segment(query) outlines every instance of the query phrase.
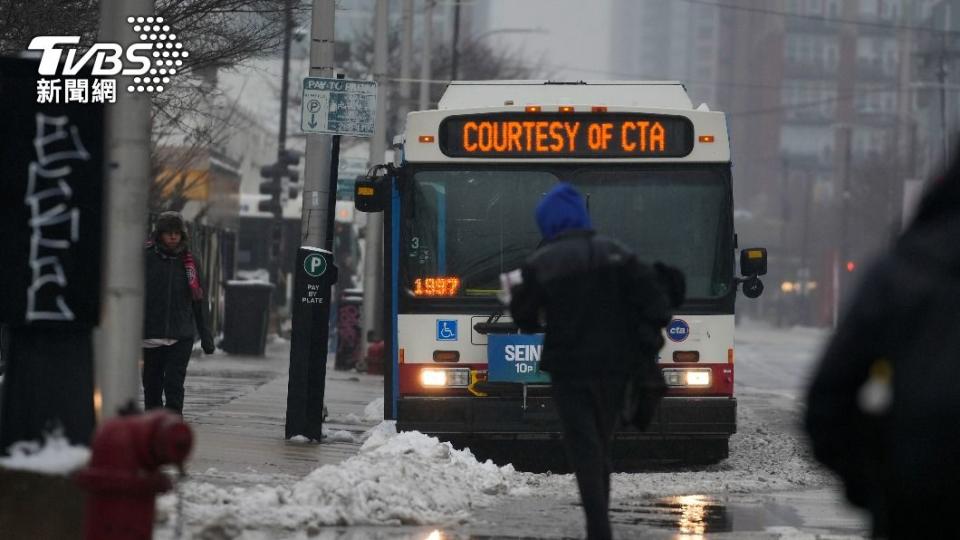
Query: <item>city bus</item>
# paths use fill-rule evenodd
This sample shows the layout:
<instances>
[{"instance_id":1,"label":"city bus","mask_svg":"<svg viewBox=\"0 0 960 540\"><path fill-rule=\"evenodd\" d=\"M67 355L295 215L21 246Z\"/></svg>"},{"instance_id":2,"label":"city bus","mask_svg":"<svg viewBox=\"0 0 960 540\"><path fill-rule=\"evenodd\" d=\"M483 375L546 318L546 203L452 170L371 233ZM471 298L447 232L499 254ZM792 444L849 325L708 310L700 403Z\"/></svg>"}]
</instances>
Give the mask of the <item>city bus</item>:
<instances>
[{"instance_id":1,"label":"city bus","mask_svg":"<svg viewBox=\"0 0 960 540\"><path fill-rule=\"evenodd\" d=\"M675 82L644 82L456 81L448 86L436 109L408 113L405 132L395 140L395 160L356 185L357 209L384 212L385 416L396 420L398 430L416 430L473 449L508 449L511 441L540 441L554 445L562 434L550 396L548 375L537 369L543 334L521 335L498 297L501 275L517 268L542 242L533 211L544 194L558 181L572 182L585 196L594 229L626 244L645 262L661 261L681 269L686 276L687 298L664 331L664 345L657 360L669 389L647 431L623 428L616 433L614 449L618 461L643 459L711 463L728 456L728 439L736 430L736 399L734 395L734 312L738 290L751 298L760 295L767 251L757 248L741 250L738 278L730 154L725 116L702 105L694 108L682 84ZM509 453L494 460L515 461Z\"/></svg>"}]
</instances>

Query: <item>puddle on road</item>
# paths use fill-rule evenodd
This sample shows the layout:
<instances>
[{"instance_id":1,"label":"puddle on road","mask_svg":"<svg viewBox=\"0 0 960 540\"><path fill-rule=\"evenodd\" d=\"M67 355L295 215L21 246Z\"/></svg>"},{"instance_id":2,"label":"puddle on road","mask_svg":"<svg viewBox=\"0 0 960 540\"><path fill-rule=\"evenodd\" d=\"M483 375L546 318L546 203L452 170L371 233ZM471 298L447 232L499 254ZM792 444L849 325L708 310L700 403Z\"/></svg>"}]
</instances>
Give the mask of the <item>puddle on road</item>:
<instances>
[{"instance_id":1,"label":"puddle on road","mask_svg":"<svg viewBox=\"0 0 960 540\"><path fill-rule=\"evenodd\" d=\"M646 502L614 506L610 511L611 522L634 525L646 525L675 531L682 535L688 535L692 538L708 533L733 531L733 517L729 509L714 498L702 495L689 495L650 500Z\"/></svg>"},{"instance_id":2,"label":"puddle on road","mask_svg":"<svg viewBox=\"0 0 960 540\"><path fill-rule=\"evenodd\" d=\"M699 540L712 533L766 531L776 528L801 529L810 528L848 534L862 533L861 523L832 515L823 509L832 505L829 498L816 500L816 491L808 495L798 492L795 496L796 500L783 494L777 500L773 496L755 495L741 495L719 496L695 495L679 496L633 501L626 504L615 502L610 511L611 521L615 524L652 527L673 532L678 540ZM813 511L800 514L797 508L806 508ZM811 513L821 519L811 520Z\"/></svg>"}]
</instances>

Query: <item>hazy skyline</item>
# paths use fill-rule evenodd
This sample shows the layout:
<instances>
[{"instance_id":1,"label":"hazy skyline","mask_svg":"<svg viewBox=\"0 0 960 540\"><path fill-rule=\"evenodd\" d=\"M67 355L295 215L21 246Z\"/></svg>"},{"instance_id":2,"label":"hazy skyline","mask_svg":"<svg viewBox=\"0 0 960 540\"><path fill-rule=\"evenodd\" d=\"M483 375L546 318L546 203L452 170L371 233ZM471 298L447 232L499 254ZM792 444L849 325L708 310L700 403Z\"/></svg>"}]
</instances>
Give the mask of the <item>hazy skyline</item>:
<instances>
[{"instance_id":1,"label":"hazy skyline","mask_svg":"<svg viewBox=\"0 0 960 540\"><path fill-rule=\"evenodd\" d=\"M543 29L547 33L504 33L496 39L506 47L524 51L524 56L530 61L543 61L542 71L551 78L567 80L584 79L596 80L622 78L611 73L610 56L611 0L595 0L588 2L576 0L490 0L490 31L501 29Z\"/></svg>"}]
</instances>

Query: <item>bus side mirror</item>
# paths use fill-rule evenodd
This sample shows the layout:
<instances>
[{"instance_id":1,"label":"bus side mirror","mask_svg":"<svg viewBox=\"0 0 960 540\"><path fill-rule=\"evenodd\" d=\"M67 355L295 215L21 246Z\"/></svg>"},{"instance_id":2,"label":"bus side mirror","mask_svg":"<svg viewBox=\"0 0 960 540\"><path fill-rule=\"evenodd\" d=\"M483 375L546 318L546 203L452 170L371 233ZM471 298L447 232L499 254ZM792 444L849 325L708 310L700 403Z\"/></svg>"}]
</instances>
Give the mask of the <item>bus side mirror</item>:
<instances>
[{"instance_id":1,"label":"bus side mirror","mask_svg":"<svg viewBox=\"0 0 960 540\"><path fill-rule=\"evenodd\" d=\"M740 251L740 271L743 278L737 279L742 285L742 290L745 296L752 299L760 296L765 288L758 276L767 274L767 252L765 248L747 248Z\"/></svg>"},{"instance_id":2,"label":"bus side mirror","mask_svg":"<svg viewBox=\"0 0 960 540\"><path fill-rule=\"evenodd\" d=\"M740 272L742 276L749 277L761 276L767 274L767 250L764 248L747 248L740 251Z\"/></svg>"},{"instance_id":3,"label":"bus side mirror","mask_svg":"<svg viewBox=\"0 0 960 540\"><path fill-rule=\"evenodd\" d=\"M382 192L387 183L368 177L357 178L357 183L353 185L353 199L354 205L360 212L383 212L383 196Z\"/></svg>"}]
</instances>

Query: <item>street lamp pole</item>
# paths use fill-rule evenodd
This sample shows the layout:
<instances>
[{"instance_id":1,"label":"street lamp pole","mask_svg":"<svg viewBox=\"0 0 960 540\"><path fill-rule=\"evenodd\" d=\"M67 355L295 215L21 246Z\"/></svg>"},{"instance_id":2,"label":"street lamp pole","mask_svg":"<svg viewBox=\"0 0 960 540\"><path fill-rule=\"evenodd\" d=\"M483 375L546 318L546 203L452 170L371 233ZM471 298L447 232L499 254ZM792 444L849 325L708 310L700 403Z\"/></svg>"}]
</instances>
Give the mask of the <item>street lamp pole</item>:
<instances>
[{"instance_id":1,"label":"street lamp pole","mask_svg":"<svg viewBox=\"0 0 960 540\"><path fill-rule=\"evenodd\" d=\"M457 2L454 7L454 17L452 39L451 77L451 81L456 80L458 75L459 47L458 48L460 26L461 10L461 3Z\"/></svg>"}]
</instances>

